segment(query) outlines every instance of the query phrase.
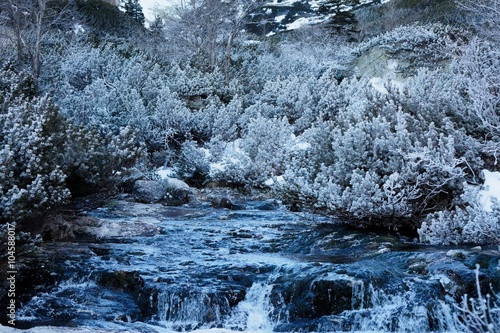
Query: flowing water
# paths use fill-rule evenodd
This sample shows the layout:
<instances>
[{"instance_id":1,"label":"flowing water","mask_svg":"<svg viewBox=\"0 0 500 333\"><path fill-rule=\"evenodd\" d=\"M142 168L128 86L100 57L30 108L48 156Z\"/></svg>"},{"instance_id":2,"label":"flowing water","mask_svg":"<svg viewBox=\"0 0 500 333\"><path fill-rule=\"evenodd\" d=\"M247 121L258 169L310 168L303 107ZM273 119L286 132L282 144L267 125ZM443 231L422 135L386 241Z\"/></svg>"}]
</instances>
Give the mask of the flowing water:
<instances>
[{"instance_id":1,"label":"flowing water","mask_svg":"<svg viewBox=\"0 0 500 333\"><path fill-rule=\"evenodd\" d=\"M134 203L127 200L119 200L107 206L87 213L98 222L85 230L98 235L98 242L82 235L72 242L48 242L43 244L45 253L50 253L59 270L54 274L55 286L38 292L23 303L18 320L27 326L54 325L101 328L118 331L159 332L387 332L458 332L453 320L454 301L474 276L472 259L462 256L452 255L460 252L421 246L387 234L353 230L337 226L331 220L305 213L292 213L282 208L266 210L270 203L255 201L245 203L246 210L214 209L205 204L194 207L170 207Z\"/></svg>"}]
</instances>

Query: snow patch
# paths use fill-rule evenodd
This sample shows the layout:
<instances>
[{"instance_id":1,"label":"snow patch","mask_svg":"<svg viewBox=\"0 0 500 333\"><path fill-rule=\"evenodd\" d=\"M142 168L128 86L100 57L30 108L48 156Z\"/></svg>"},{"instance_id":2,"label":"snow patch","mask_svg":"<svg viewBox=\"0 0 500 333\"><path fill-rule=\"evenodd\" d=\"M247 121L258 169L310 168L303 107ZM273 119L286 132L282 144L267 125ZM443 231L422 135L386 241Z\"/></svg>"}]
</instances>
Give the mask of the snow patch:
<instances>
[{"instance_id":1,"label":"snow patch","mask_svg":"<svg viewBox=\"0 0 500 333\"><path fill-rule=\"evenodd\" d=\"M500 172L492 172L486 169L482 171L484 179L483 190L480 191L479 196L479 202L484 211L488 212L492 212L493 199L500 201Z\"/></svg>"},{"instance_id":2,"label":"snow patch","mask_svg":"<svg viewBox=\"0 0 500 333\"><path fill-rule=\"evenodd\" d=\"M190 187L183 181L179 179L175 178L167 177L169 178L165 178L168 180L168 186L169 188L182 189L190 190Z\"/></svg>"},{"instance_id":3,"label":"snow patch","mask_svg":"<svg viewBox=\"0 0 500 333\"><path fill-rule=\"evenodd\" d=\"M214 171L217 172L223 172L225 170L225 166L221 163L220 162L216 163L211 163L210 166L210 173L214 174L213 173Z\"/></svg>"},{"instance_id":4,"label":"snow patch","mask_svg":"<svg viewBox=\"0 0 500 333\"><path fill-rule=\"evenodd\" d=\"M398 61L395 59L389 59L387 62L387 67L390 71L394 72L397 69L398 65Z\"/></svg>"},{"instance_id":5,"label":"snow patch","mask_svg":"<svg viewBox=\"0 0 500 333\"><path fill-rule=\"evenodd\" d=\"M388 94L388 92L385 86L385 84L387 81L379 77L375 77L369 80L369 81L373 88L377 91L385 95L386 94Z\"/></svg>"},{"instance_id":6,"label":"snow patch","mask_svg":"<svg viewBox=\"0 0 500 333\"><path fill-rule=\"evenodd\" d=\"M278 184L282 184L285 183L284 177L282 176L278 176L276 177L267 179L264 183L264 185L270 187L274 185L275 184L275 180Z\"/></svg>"},{"instance_id":7,"label":"snow patch","mask_svg":"<svg viewBox=\"0 0 500 333\"><path fill-rule=\"evenodd\" d=\"M386 83L396 88L401 91L404 89L404 83L394 80L384 79L379 77L375 77L369 80L369 81L373 88L377 91L383 94L388 94L388 91L386 87Z\"/></svg>"},{"instance_id":8,"label":"snow patch","mask_svg":"<svg viewBox=\"0 0 500 333\"><path fill-rule=\"evenodd\" d=\"M278 23L280 23L285 19L286 15L280 15L275 17L275 21Z\"/></svg>"},{"instance_id":9,"label":"snow patch","mask_svg":"<svg viewBox=\"0 0 500 333\"><path fill-rule=\"evenodd\" d=\"M297 150L307 150L311 148L312 147L310 143L306 142L299 142L292 147L294 148L292 149Z\"/></svg>"},{"instance_id":10,"label":"snow patch","mask_svg":"<svg viewBox=\"0 0 500 333\"><path fill-rule=\"evenodd\" d=\"M308 17L310 18L304 17L302 17L289 24L287 24L287 30L294 30L298 29L303 26L308 25L310 25L322 22L325 18L317 17Z\"/></svg>"},{"instance_id":11,"label":"snow patch","mask_svg":"<svg viewBox=\"0 0 500 333\"><path fill-rule=\"evenodd\" d=\"M84 27L80 24L79 23L75 23L73 26L73 33L76 35L80 33L84 33L85 31Z\"/></svg>"},{"instance_id":12,"label":"snow patch","mask_svg":"<svg viewBox=\"0 0 500 333\"><path fill-rule=\"evenodd\" d=\"M174 177L176 174L172 168L168 168L164 167L165 168L160 168L155 171L155 174L159 176L161 180L162 179L168 179Z\"/></svg>"}]
</instances>

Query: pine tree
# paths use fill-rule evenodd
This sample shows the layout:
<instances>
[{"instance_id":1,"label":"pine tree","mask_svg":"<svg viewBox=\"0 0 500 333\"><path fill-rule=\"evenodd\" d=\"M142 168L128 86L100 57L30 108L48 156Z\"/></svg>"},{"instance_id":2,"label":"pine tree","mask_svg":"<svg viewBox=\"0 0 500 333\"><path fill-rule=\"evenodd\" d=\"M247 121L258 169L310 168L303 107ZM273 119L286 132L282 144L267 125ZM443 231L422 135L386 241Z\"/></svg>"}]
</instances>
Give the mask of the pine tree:
<instances>
[{"instance_id":1,"label":"pine tree","mask_svg":"<svg viewBox=\"0 0 500 333\"><path fill-rule=\"evenodd\" d=\"M145 21L145 17L142 10L142 6L139 4L138 0L121 0L123 1L123 5L122 6L125 11L125 13L143 25Z\"/></svg>"}]
</instances>

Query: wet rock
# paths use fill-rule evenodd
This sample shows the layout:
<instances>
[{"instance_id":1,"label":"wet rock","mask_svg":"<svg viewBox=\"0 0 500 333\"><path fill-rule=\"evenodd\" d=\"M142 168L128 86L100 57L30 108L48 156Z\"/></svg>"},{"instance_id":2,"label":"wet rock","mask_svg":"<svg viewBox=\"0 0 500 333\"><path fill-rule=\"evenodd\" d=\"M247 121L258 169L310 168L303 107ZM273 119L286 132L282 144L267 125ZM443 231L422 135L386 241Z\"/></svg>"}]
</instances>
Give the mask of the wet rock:
<instances>
[{"instance_id":1,"label":"wet rock","mask_svg":"<svg viewBox=\"0 0 500 333\"><path fill-rule=\"evenodd\" d=\"M213 198L211 202L213 208L224 208L231 209L233 205L232 201L230 199L223 197L221 198Z\"/></svg>"},{"instance_id":2,"label":"wet rock","mask_svg":"<svg viewBox=\"0 0 500 333\"><path fill-rule=\"evenodd\" d=\"M429 272L429 264L426 258L425 258L418 255L416 257L412 258L408 258L407 265L408 269L408 273L412 274L421 275L427 275Z\"/></svg>"},{"instance_id":3,"label":"wet rock","mask_svg":"<svg viewBox=\"0 0 500 333\"><path fill-rule=\"evenodd\" d=\"M233 210L244 210L246 209L244 205L238 204L233 204L230 209Z\"/></svg>"},{"instance_id":4,"label":"wet rock","mask_svg":"<svg viewBox=\"0 0 500 333\"><path fill-rule=\"evenodd\" d=\"M109 255L111 251L109 247L102 245L91 245L90 244L89 249L98 256L107 256Z\"/></svg>"},{"instance_id":5,"label":"wet rock","mask_svg":"<svg viewBox=\"0 0 500 333\"><path fill-rule=\"evenodd\" d=\"M428 266L426 262L424 261L415 261L417 262L410 263L409 269L409 273L411 274L426 275L428 272Z\"/></svg>"},{"instance_id":6,"label":"wet rock","mask_svg":"<svg viewBox=\"0 0 500 333\"><path fill-rule=\"evenodd\" d=\"M430 280L439 280L444 291L458 299L465 294L471 294L475 289L475 275L474 271L458 263L450 262L445 263L439 262L429 265L429 271L432 276Z\"/></svg>"},{"instance_id":7,"label":"wet rock","mask_svg":"<svg viewBox=\"0 0 500 333\"><path fill-rule=\"evenodd\" d=\"M341 277L334 279L328 279L315 281L312 285L311 291L315 294L312 301L315 316L321 316L333 314L338 314L346 310L350 310L353 308L357 308L361 304L362 300L357 300L353 298L353 287L357 282L348 277Z\"/></svg>"},{"instance_id":8,"label":"wet rock","mask_svg":"<svg viewBox=\"0 0 500 333\"><path fill-rule=\"evenodd\" d=\"M180 180L172 178L167 178L159 181L149 180L140 180L135 183L132 193L134 200L144 203L158 203L160 202L166 205L170 205L174 206L178 205L182 205L189 202L189 196L191 192L190 187L184 182Z\"/></svg>"},{"instance_id":9,"label":"wet rock","mask_svg":"<svg viewBox=\"0 0 500 333\"><path fill-rule=\"evenodd\" d=\"M122 291L133 292L140 291L144 284L144 282L137 271L110 271L108 272L103 272L99 275L98 282L99 285L109 288L117 289Z\"/></svg>"},{"instance_id":10,"label":"wet rock","mask_svg":"<svg viewBox=\"0 0 500 333\"><path fill-rule=\"evenodd\" d=\"M156 203L160 201L166 194L167 182L162 181L144 180L140 180L135 183L132 193L134 200L144 203Z\"/></svg>"},{"instance_id":11,"label":"wet rock","mask_svg":"<svg viewBox=\"0 0 500 333\"><path fill-rule=\"evenodd\" d=\"M255 208L259 210L270 211L275 210L279 208L279 204L278 201L274 200L273 200L262 203Z\"/></svg>"},{"instance_id":12,"label":"wet rock","mask_svg":"<svg viewBox=\"0 0 500 333\"><path fill-rule=\"evenodd\" d=\"M79 238L97 240L102 241L108 239L122 239L129 236L131 238L136 237L153 236L161 233L161 228L155 224L156 220L149 220L143 221L139 218L129 220L123 219L106 219L96 219L95 220L89 219L92 223L79 225L77 230Z\"/></svg>"},{"instance_id":13,"label":"wet rock","mask_svg":"<svg viewBox=\"0 0 500 333\"><path fill-rule=\"evenodd\" d=\"M44 229L42 233L42 239L45 241L53 241L70 240L75 238L73 227L64 217L60 216L55 216L50 218L46 221Z\"/></svg>"},{"instance_id":14,"label":"wet rock","mask_svg":"<svg viewBox=\"0 0 500 333\"><path fill-rule=\"evenodd\" d=\"M459 260L463 260L466 259L466 252L459 250L450 250L445 254L448 256Z\"/></svg>"},{"instance_id":15,"label":"wet rock","mask_svg":"<svg viewBox=\"0 0 500 333\"><path fill-rule=\"evenodd\" d=\"M178 179L172 178L168 178L163 180L163 182L166 182L165 194L161 200L162 203L171 206L177 206L185 204L189 202L189 196L191 193L191 188L184 182Z\"/></svg>"}]
</instances>

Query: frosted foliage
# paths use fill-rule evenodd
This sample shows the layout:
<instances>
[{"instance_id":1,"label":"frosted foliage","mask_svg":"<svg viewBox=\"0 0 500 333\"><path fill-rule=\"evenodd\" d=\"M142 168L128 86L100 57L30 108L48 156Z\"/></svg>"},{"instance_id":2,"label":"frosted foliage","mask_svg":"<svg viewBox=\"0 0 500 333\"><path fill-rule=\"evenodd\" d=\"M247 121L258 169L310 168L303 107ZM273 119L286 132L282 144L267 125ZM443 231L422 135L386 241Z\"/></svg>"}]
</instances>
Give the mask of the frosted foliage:
<instances>
[{"instance_id":1,"label":"frosted foliage","mask_svg":"<svg viewBox=\"0 0 500 333\"><path fill-rule=\"evenodd\" d=\"M469 243L484 244L491 243L500 245L500 206L498 200L495 199L490 211L485 211L480 202L480 195L478 187L466 186L466 189L460 199L461 204L451 211L442 211L431 214L427 216L419 230L421 240L433 244L454 244Z\"/></svg>"},{"instance_id":2,"label":"frosted foliage","mask_svg":"<svg viewBox=\"0 0 500 333\"><path fill-rule=\"evenodd\" d=\"M474 173L478 175L477 168L481 166L480 153L490 157L485 161L494 167L498 164L499 148L499 131L500 119L498 115L499 106L498 93L500 86L500 70L498 52L492 44L474 38L470 43L462 47L462 52L453 62L451 68L456 77L455 81L458 88L465 92L464 97L464 109L460 119L461 123L470 133L480 134L476 140L466 140L474 145L469 147L462 158L462 166L467 162L468 169L472 165ZM453 209L440 211L426 217L420 230L421 240L436 244L485 243L491 243L500 244L500 210L498 202L494 198L490 209L485 209L478 188L464 185L465 190ZM457 139L464 138L464 135L455 135ZM458 182L461 177L455 177ZM459 149L464 150L464 146Z\"/></svg>"},{"instance_id":3,"label":"frosted foliage","mask_svg":"<svg viewBox=\"0 0 500 333\"><path fill-rule=\"evenodd\" d=\"M333 84L322 90L318 105L324 108L320 115L302 135L312 146L311 150L304 154L291 153L284 176L290 182L280 190L312 202L318 207L357 218L409 217L431 211L448 204L450 199L460 193L470 167L464 155L474 156L462 142L464 135L455 129L452 119L463 120L463 107L454 107L459 99L449 76L423 71L411 80L412 86L402 91L388 86L387 94L380 94L364 79L345 80L339 85ZM443 97L433 91L438 87L446 87L441 90ZM430 99L421 99L422 94L428 94ZM436 109L442 113L435 117ZM437 82L430 82L435 78Z\"/></svg>"},{"instance_id":4,"label":"frosted foliage","mask_svg":"<svg viewBox=\"0 0 500 333\"><path fill-rule=\"evenodd\" d=\"M47 97L28 101L17 101L16 105L10 106L0 114L0 126L2 146L0 153L0 219L4 220L21 219L35 212L48 209L61 202L69 196L69 192L65 187L65 181L66 177L59 165L53 164L51 151L53 143L51 138L46 136L45 132L51 120L52 107Z\"/></svg>"},{"instance_id":5,"label":"frosted foliage","mask_svg":"<svg viewBox=\"0 0 500 333\"><path fill-rule=\"evenodd\" d=\"M181 152L179 157L176 163L176 168L177 174L184 178L190 178L196 176L197 174L206 177L210 170L209 157L210 157L207 153L208 151L197 146L195 142L191 141L186 141L182 146Z\"/></svg>"},{"instance_id":6,"label":"frosted foliage","mask_svg":"<svg viewBox=\"0 0 500 333\"><path fill-rule=\"evenodd\" d=\"M480 283L479 272L480 267L477 263L475 272L476 274L476 281L477 297L470 297L466 294L462 297L462 301L459 307L459 313L454 316L455 321L464 332L471 333L496 333L500 332L500 294L496 293L490 286L490 291L482 290Z\"/></svg>"},{"instance_id":7,"label":"frosted foliage","mask_svg":"<svg viewBox=\"0 0 500 333\"><path fill-rule=\"evenodd\" d=\"M223 168L213 170L211 176L215 179L224 179L235 183L256 186L261 186L270 177L279 175L284 172L284 159L290 149L293 136L292 129L286 118L279 119L275 118L269 119L259 115L250 121L242 138L234 143L229 143L222 155L219 162Z\"/></svg>"},{"instance_id":8,"label":"frosted foliage","mask_svg":"<svg viewBox=\"0 0 500 333\"><path fill-rule=\"evenodd\" d=\"M4 71L0 83L6 87L0 94L0 140L3 147L0 151L0 220L22 220L34 214L40 214L61 203L70 196L69 184L76 187L92 185L100 189L118 181L118 174L125 175L127 170L133 166L143 153L144 149L136 143L136 134L129 128L121 128L116 135L109 131L103 133L96 129L75 126L60 115L57 108L48 97L33 97L29 77ZM80 183L75 183L75 179L80 179Z\"/></svg>"},{"instance_id":9,"label":"frosted foliage","mask_svg":"<svg viewBox=\"0 0 500 333\"><path fill-rule=\"evenodd\" d=\"M67 51L67 56L62 59L58 72L62 84L55 86L49 85L45 87L54 97L64 114L75 119L77 123L111 126L113 130L123 126L129 125L138 130L141 138L152 144L163 144L177 135L183 135L194 128L193 119L191 112L173 89L180 89L183 93L193 89L193 82L182 85L184 75L183 70L173 67L171 75L180 75L179 82L174 83L160 66L141 53L134 53L130 56L122 56L121 52L126 53L130 50L118 50L108 47L100 49L95 49L85 45L77 45Z\"/></svg>"},{"instance_id":10,"label":"frosted foliage","mask_svg":"<svg viewBox=\"0 0 500 333\"><path fill-rule=\"evenodd\" d=\"M484 148L484 152L494 157L496 165L499 152L500 122L499 112L500 108L500 101L498 97L498 92L500 89L500 53L497 46L474 38L471 43L465 46L461 55L453 64L454 71L460 79L461 87L467 94L469 101L469 107L467 111L467 117L472 120L476 126L476 130L479 128L487 139Z\"/></svg>"},{"instance_id":11,"label":"frosted foliage","mask_svg":"<svg viewBox=\"0 0 500 333\"><path fill-rule=\"evenodd\" d=\"M321 96L316 90L321 90L320 84L318 84L318 80L296 76L291 76L285 79L277 79L273 81L269 81L264 85L263 90L258 97L262 106L260 110L262 115L269 118L274 117L287 117L290 122L294 123L294 131L297 133L304 131L315 119L318 110L317 106ZM331 81L326 84L330 85Z\"/></svg>"},{"instance_id":12,"label":"frosted foliage","mask_svg":"<svg viewBox=\"0 0 500 333\"><path fill-rule=\"evenodd\" d=\"M210 100L207 106L202 111L195 113L195 127L198 132L202 133L207 137L217 138L226 141L234 141L238 136L239 125L244 110L243 109L242 102L237 95L226 105L214 98Z\"/></svg>"}]
</instances>

